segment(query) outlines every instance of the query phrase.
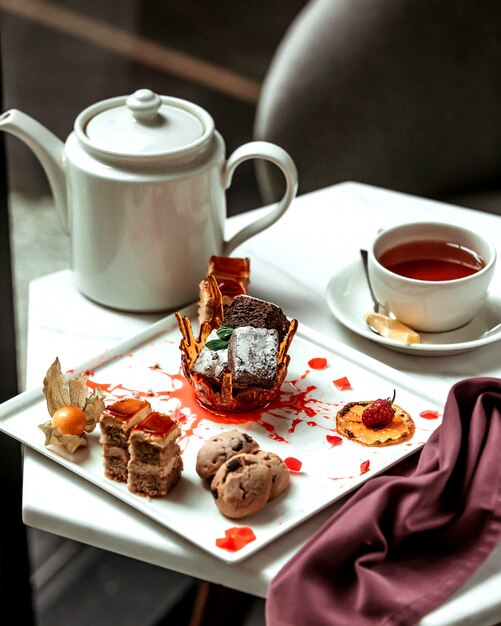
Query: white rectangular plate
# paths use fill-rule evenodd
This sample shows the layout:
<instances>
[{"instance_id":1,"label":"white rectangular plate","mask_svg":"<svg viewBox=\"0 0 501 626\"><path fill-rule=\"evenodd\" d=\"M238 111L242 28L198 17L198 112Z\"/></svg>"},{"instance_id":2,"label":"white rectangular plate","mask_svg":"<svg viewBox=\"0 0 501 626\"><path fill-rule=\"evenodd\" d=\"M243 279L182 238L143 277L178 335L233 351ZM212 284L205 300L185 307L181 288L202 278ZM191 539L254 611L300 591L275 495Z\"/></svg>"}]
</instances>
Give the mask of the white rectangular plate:
<instances>
[{"instance_id":1,"label":"white rectangular plate","mask_svg":"<svg viewBox=\"0 0 501 626\"><path fill-rule=\"evenodd\" d=\"M180 333L174 316L168 316L132 338L68 373L69 378L85 371L91 384L98 385L105 394L107 403L135 394L148 399L154 409L169 413L178 406L182 413L180 442L184 463L183 478L167 497L158 499L143 498L129 492L126 485L104 477L98 426L88 437L89 445L70 456L63 447L44 445L44 435L37 426L49 418L40 380L40 388L25 392L0 405L0 429L88 480L227 563L235 563L247 557L354 489L370 478L393 465L421 447L440 423L443 399L433 399L417 388L413 380L375 360L301 325L290 347L291 363L278 399L265 409L244 415L215 416L200 407L194 399L191 388L180 372ZM250 433L265 451L273 451L284 459L293 457L302 463L300 471L291 473L291 486L289 490L258 513L241 520L232 520L220 515L208 487L194 471L197 452L206 439L224 430L234 428ZM368 448L344 439L335 446L329 438L336 435L335 414L348 402L391 396L396 389L396 403L411 414L416 424L416 433L409 442L382 448ZM216 546L216 539L225 536L225 530L235 526L250 526L257 538L238 552L229 552ZM314 357L325 357L328 367L315 371L307 363ZM352 385L349 390L338 390L333 381L346 376ZM439 418L432 420L420 418L420 412L438 410ZM369 471L362 472L361 466L366 466L369 461ZM61 363L63 371L71 364ZM194 316L193 307L185 312Z\"/></svg>"}]
</instances>

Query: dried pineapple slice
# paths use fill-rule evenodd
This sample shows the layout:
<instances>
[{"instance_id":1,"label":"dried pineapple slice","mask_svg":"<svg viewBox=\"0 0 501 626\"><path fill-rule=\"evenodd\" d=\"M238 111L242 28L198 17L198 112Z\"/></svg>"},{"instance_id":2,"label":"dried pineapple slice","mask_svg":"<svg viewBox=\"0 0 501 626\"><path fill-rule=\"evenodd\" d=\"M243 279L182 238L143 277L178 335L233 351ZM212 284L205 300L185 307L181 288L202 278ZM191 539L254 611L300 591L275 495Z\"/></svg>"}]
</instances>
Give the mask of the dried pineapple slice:
<instances>
[{"instance_id":1,"label":"dried pineapple slice","mask_svg":"<svg viewBox=\"0 0 501 626\"><path fill-rule=\"evenodd\" d=\"M339 433L345 437L360 444L367 446L386 446L404 442L410 439L413 435L415 431L415 424L409 413L397 405L392 403L392 408L396 410L392 422L385 427L379 429L366 427L362 421L362 414L365 408L371 405L373 401L361 401L359 402L351 402L345 405L336 415L336 426Z\"/></svg>"}]
</instances>

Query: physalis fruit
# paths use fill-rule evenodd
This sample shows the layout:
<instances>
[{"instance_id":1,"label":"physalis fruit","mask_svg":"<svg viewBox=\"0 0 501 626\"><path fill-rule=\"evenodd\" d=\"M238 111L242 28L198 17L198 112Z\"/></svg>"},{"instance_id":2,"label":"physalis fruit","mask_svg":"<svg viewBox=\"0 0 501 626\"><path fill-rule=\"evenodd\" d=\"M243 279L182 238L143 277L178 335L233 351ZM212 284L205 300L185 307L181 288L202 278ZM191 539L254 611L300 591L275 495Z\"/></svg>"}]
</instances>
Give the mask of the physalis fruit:
<instances>
[{"instance_id":1,"label":"physalis fruit","mask_svg":"<svg viewBox=\"0 0 501 626\"><path fill-rule=\"evenodd\" d=\"M100 415L105 407L101 390L97 386L90 396L86 378L81 375L68 381L68 386L66 386L58 357L48 370L43 382L43 390L46 398L48 411L51 419L38 426L46 435L45 445L54 444L62 445L72 454L79 446L87 446L88 444L85 434L94 430Z\"/></svg>"}]
</instances>

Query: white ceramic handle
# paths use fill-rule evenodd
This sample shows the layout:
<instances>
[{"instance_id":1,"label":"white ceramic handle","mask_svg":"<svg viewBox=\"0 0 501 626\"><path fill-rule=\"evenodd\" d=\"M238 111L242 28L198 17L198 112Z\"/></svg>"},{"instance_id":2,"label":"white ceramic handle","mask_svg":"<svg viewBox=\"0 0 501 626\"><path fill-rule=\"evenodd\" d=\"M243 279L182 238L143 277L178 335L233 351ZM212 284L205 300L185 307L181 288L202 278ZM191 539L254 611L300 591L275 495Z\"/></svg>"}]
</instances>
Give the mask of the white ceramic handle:
<instances>
[{"instance_id":1,"label":"white ceramic handle","mask_svg":"<svg viewBox=\"0 0 501 626\"><path fill-rule=\"evenodd\" d=\"M235 248L246 240L269 227L281 217L289 207L297 192L298 182L297 169L292 159L285 150L274 144L262 141L253 141L245 144L236 149L227 160L223 176L225 190L231 185L232 177L236 167L246 160L257 158L264 159L273 163L281 169L286 179L286 190L281 200L267 213L238 232L228 241L224 241L222 254L227 257Z\"/></svg>"}]
</instances>

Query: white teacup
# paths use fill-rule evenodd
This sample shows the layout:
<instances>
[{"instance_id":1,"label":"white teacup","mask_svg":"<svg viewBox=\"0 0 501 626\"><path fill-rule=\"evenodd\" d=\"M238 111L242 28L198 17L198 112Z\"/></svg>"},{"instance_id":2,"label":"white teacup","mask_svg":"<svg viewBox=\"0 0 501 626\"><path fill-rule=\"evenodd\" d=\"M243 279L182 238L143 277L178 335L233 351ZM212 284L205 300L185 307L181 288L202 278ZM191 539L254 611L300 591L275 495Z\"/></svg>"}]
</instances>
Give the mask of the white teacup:
<instances>
[{"instance_id":1,"label":"white teacup","mask_svg":"<svg viewBox=\"0 0 501 626\"><path fill-rule=\"evenodd\" d=\"M471 321L483 307L487 297L489 285L493 277L496 260L496 250L492 243L471 230L450 224L434 222L401 224L383 231L377 236L369 250L368 261L369 278L376 297L389 314L418 331L429 332L446 332L460 327ZM426 247L429 255L440 257L446 243L453 256L462 256L457 260L455 275L473 271L469 276L453 277L453 270L444 257L436 262L432 259L426 266L418 257ZM472 261L470 270L466 269L466 264L458 261ZM444 273L439 274L439 265ZM394 265L401 262L405 265Z\"/></svg>"}]
</instances>

